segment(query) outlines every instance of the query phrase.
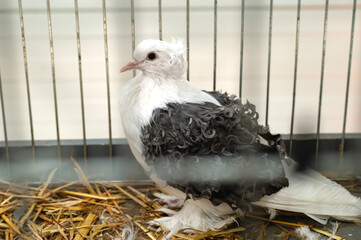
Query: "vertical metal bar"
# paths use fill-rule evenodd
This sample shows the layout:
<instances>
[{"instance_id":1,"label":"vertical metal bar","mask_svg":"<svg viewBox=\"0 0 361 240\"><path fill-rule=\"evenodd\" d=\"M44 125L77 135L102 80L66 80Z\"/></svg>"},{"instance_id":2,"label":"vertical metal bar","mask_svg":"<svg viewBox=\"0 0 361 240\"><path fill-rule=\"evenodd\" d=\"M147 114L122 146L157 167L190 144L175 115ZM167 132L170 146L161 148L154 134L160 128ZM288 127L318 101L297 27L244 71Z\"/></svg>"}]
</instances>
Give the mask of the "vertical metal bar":
<instances>
[{"instance_id":1,"label":"vertical metal bar","mask_svg":"<svg viewBox=\"0 0 361 240\"><path fill-rule=\"evenodd\" d=\"M2 86L1 72L0 74L0 96L2 112L3 126L4 131L5 149L6 159L8 168L10 171L10 161L9 154L8 139L7 132L6 119L4 102Z\"/></svg>"},{"instance_id":2,"label":"vertical metal bar","mask_svg":"<svg viewBox=\"0 0 361 240\"><path fill-rule=\"evenodd\" d=\"M186 5L186 35L187 41L186 39L187 45L187 79L189 82L190 78L190 59L190 51L189 53L190 45L190 5L189 0L187 0Z\"/></svg>"},{"instance_id":3,"label":"vertical metal bar","mask_svg":"<svg viewBox=\"0 0 361 240\"><path fill-rule=\"evenodd\" d=\"M107 94L108 117L109 137L109 154L112 165L112 157L113 153L112 144L112 131L111 114L111 110L110 91L109 68L108 49L108 41L107 26L106 7L106 0L102 0L103 16L103 21L104 41L105 61L106 74Z\"/></svg>"},{"instance_id":4,"label":"vertical metal bar","mask_svg":"<svg viewBox=\"0 0 361 240\"><path fill-rule=\"evenodd\" d=\"M134 11L134 0L130 0L131 4L131 25L132 41L132 53L134 53L135 47L135 28ZM135 69L134 71L133 69L133 77L135 77L136 73Z\"/></svg>"},{"instance_id":5,"label":"vertical metal bar","mask_svg":"<svg viewBox=\"0 0 361 240\"><path fill-rule=\"evenodd\" d=\"M159 23L159 39L162 40L162 0L158 0L158 7Z\"/></svg>"},{"instance_id":6,"label":"vertical metal bar","mask_svg":"<svg viewBox=\"0 0 361 240\"><path fill-rule=\"evenodd\" d=\"M61 153L60 136L59 127L58 110L57 99L56 82L55 67L54 54L53 39L52 24L51 15L50 0L46 0L47 2L47 10L48 22L49 40L50 44L51 62L52 72L53 92L54 97L55 117L56 123L57 143L57 151L58 159L61 164Z\"/></svg>"},{"instance_id":7,"label":"vertical metal bar","mask_svg":"<svg viewBox=\"0 0 361 240\"><path fill-rule=\"evenodd\" d=\"M77 40L78 58L79 76L80 88L81 104L82 120L83 140L83 151L84 157L85 169L87 169L87 149L86 142L87 144L86 137L85 121L84 104L83 84L82 73L82 65L81 52L80 37L79 20L78 1L79 0L75 0L74 3L75 3L75 7L76 27Z\"/></svg>"},{"instance_id":8,"label":"vertical metal bar","mask_svg":"<svg viewBox=\"0 0 361 240\"><path fill-rule=\"evenodd\" d=\"M216 74L217 56L217 0L214 0L214 52L213 75L213 90L216 90Z\"/></svg>"},{"instance_id":9,"label":"vertical metal bar","mask_svg":"<svg viewBox=\"0 0 361 240\"><path fill-rule=\"evenodd\" d=\"M22 4L22 0L18 0L19 8L20 23L22 39L23 53L24 64L27 92L28 107L30 124L31 140L33 161L35 162L35 151L34 132L33 128L32 109L31 105L30 88L28 70L27 54L26 49L25 33L24 28L23 11Z\"/></svg>"},{"instance_id":10,"label":"vertical metal bar","mask_svg":"<svg viewBox=\"0 0 361 240\"><path fill-rule=\"evenodd\" d=\"M295 53L294 75L293 87L293 91L292 110L291 119L290 138L290 147L289 154L291 157L292 152L293 138L294 118L295 110L296 90L297 76L298 56L299 38L300 18L301 0L298 0L297 11L297 15L296 34Z\"/></svg>"},{"instance_id":11,"label":"vertical metal bar","mask_svg":"<svg viewBox=\"0 0 361 240\"><path fill-rule=\"evenodd\" d=\"M351 71L352 58L352 54L354 35L355 20L356 12L356 6L357 0L353 0L352 20L351 32L350 41L349 55L348 64L347 80L346 89L346 93L345 100L344 115L343 120L342 137L341 147L340 158L340 170L341 170L343 166L344 156L345 134L346 128L347 114L348 104L349 90Z\"/></svg>"},{"instance_id":12,"label":"vertical metal bar","mask_svg":"<svg viewBox=\"0 0 361 240\"><path fill-rule=\"evenodd\" d=\"M265 123L266 127L268 125L269 109L269 96L270 82L270 78L271 60L271 55L272 37L272 27L273 9L273 0L270 0L270 4L269 27L268 46L268 58L267 77L267 84L266 103L266 116Z\"/></svg>"},{"instance_id":13,"label":"vertical metal bar","mask_svg":"<svg viewBox=\"0 0 361 240\"><path fill-rule=\"evenodd\" d=\"M242 100L242 90L243 72L243 56L244 50L243 52L244 44L244 16L245 0L242 0L241 20L241 33L240 50L240 80L239 95L239 99Z\"/></svg>"},{"instance_id":14,"label":"vertical metal bar","mask_svg":"<svg viewBox=\"0 0 361 240\"><path fill-rule=\"evenodd\" d=\"M320 132L321 114L322 101L323 89L324 72L325 60L326 47L327 33L328 10L329 4L329 0L326 0L325 5L324 25L323 32L323 40L322 51L321 70L320 88L319 95L318 115L317 125L316 142L316 157L315 161L316 163L316 167L318 167L319 147Z\"/></svg>"}]
</instances>

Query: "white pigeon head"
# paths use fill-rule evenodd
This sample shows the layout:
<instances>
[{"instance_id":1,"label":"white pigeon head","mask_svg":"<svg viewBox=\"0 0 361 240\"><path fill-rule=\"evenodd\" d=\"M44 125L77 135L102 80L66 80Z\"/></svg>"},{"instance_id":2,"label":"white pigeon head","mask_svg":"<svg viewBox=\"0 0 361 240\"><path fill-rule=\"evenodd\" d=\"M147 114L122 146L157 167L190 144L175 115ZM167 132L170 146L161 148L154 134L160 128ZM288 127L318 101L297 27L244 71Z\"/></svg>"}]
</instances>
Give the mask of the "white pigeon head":
<instances>
[{"instance_id":1,"label":"white pigeon head","mask_svg":"<svg viewBox=\"0 0 361 240\"><path fill-rule=\"evenodd\" d=\"M138 44L134 52L133 59L119 71L122 72L133 69L138 69L144 74L154 78L179 78L185 73L186 67L186 62L183 57L186 50L186 48L183 43L183 40L179 39L173 39L172 44L165 41L147 39Z\"/></svg>"}]
</instances>

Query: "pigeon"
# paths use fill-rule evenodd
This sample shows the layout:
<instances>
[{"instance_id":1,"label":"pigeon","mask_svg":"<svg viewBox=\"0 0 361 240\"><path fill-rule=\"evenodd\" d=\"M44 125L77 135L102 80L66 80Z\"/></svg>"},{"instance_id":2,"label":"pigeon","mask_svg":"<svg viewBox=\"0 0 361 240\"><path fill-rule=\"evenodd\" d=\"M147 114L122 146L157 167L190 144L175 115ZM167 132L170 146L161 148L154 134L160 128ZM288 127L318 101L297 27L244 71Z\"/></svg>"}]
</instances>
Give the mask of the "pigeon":
<instances>
[{"instance_id":1,"label":"pigeon","mask_svg":"<svg viewBox=\"0 0 361 240\"><path fill-rule=\"evenodd\" d=\"M280 134L272 135L268 127L258 123L258 114L254 105L248 102L243 104L236 96L216 91L203 91L197 88L183 76L186 70L186 62L183 56L186 50L182 40L175 39L171 42L147 39L139 43L135 49L133 59L119 71L123 72L130 70L140 70L139 74L123 85L120 95L120 111L124 131L132 152L138 162L154 182L167 193L185 201L182 209L169 216L154 220L162 230L169 232L165 239L183 229L194 229L200 231L217 230L235 221L236 217L243 216L257 206L265 208L270 214L270 218L275 218L278 210L303 213L324 225L330 217L347 221L361 221L361 200L353 195L340 185L330 180L312 169L297 171L298 163L286 155L285 147Z\"/></svg>"}]
</instances>

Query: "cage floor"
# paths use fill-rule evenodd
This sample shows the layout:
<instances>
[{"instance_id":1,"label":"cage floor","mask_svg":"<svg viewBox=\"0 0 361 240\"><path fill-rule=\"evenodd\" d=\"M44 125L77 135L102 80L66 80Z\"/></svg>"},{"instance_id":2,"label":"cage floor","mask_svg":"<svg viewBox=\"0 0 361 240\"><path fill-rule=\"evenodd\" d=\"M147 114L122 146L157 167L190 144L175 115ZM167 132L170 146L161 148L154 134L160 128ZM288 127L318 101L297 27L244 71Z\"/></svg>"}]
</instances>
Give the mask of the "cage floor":
<instances>
[{"instance_id":1,"label":"cage floor","mask_svg":"<svg viewBox=\"0 0 361 240\"><path fill-rule=\"evenodd\" d=\"M165 215L157 210L161 206L152 194L162 192L152 182L123 183L105 182L89 182L76 162L74 161L79 178L77 182L65 182L61 184L50 184L56 170L52 171L44 184L36 186L13 183L1 180L0 191L0 239L114 239L121 239L122 234L128 227L136 230L136 239L161 239L165 233L156 231L156 227L148 225L148 221ZM285 240L302 239L295 233L295 229L301 226L307 226L327 239L331 235L333 224L321 225L301 214L281 212L275 220L268 220L268 213L258 208L253 212L222 230L203 233L195 231L191 232L181 232L173 236L172 239L239 239L262 240L281 239ZM361 227L355 224L342 222L339 226L336 234L332 239L360 239L361 233ZM353 180L345 180L340 183L355 194L361 194L361 185L359 181Z\"/></svg>"}]
</instances>

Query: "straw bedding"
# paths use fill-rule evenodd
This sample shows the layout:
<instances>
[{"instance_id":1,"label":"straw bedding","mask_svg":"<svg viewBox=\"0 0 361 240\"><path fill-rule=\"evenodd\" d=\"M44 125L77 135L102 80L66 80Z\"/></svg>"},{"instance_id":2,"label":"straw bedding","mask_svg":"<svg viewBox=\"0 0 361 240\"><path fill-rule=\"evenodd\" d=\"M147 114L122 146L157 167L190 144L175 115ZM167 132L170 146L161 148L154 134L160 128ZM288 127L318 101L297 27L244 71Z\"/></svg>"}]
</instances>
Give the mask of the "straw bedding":
<instances>
[{"instance_id":1,"label":"straw bedding","mask_svg":"<svg viewBox=\"0 0 361 240\"><path fill-rule=\"evenodd\" d=\"M161 192L154 184L149 182L123 183L99 182L89 182L81 169L74 159L72 159L79 177L79 181L59 184L50 184L57 169L53 169L46 182L40 186L26 186L1 180L0 189L0 239L52 239L56 240L61 239L161 239L164 233L149 225L149 221L165 215L157 210L162 207L153 194ZM271 239L298 239L295 229L298 227L307 226L312 230L328 237L332 235L331 230L322 230L303 223L294 223L286 221L269 221L267 214L260 209L241 220L242 226L234 224L225 229L204 233L193 231L185 231L174 235L172 239L254 239L261 240L270 237L267 228L271 225L279 227L278 237L273 235ZM343 185L354 191L360 191L359 185L353 181L343 181ZM346 239L335 235L332 239ZM290 213L279 213L283 215L293 215ZM301 214L292 214L297 216L302 219Z\"/></svg>"}]
</instances>

